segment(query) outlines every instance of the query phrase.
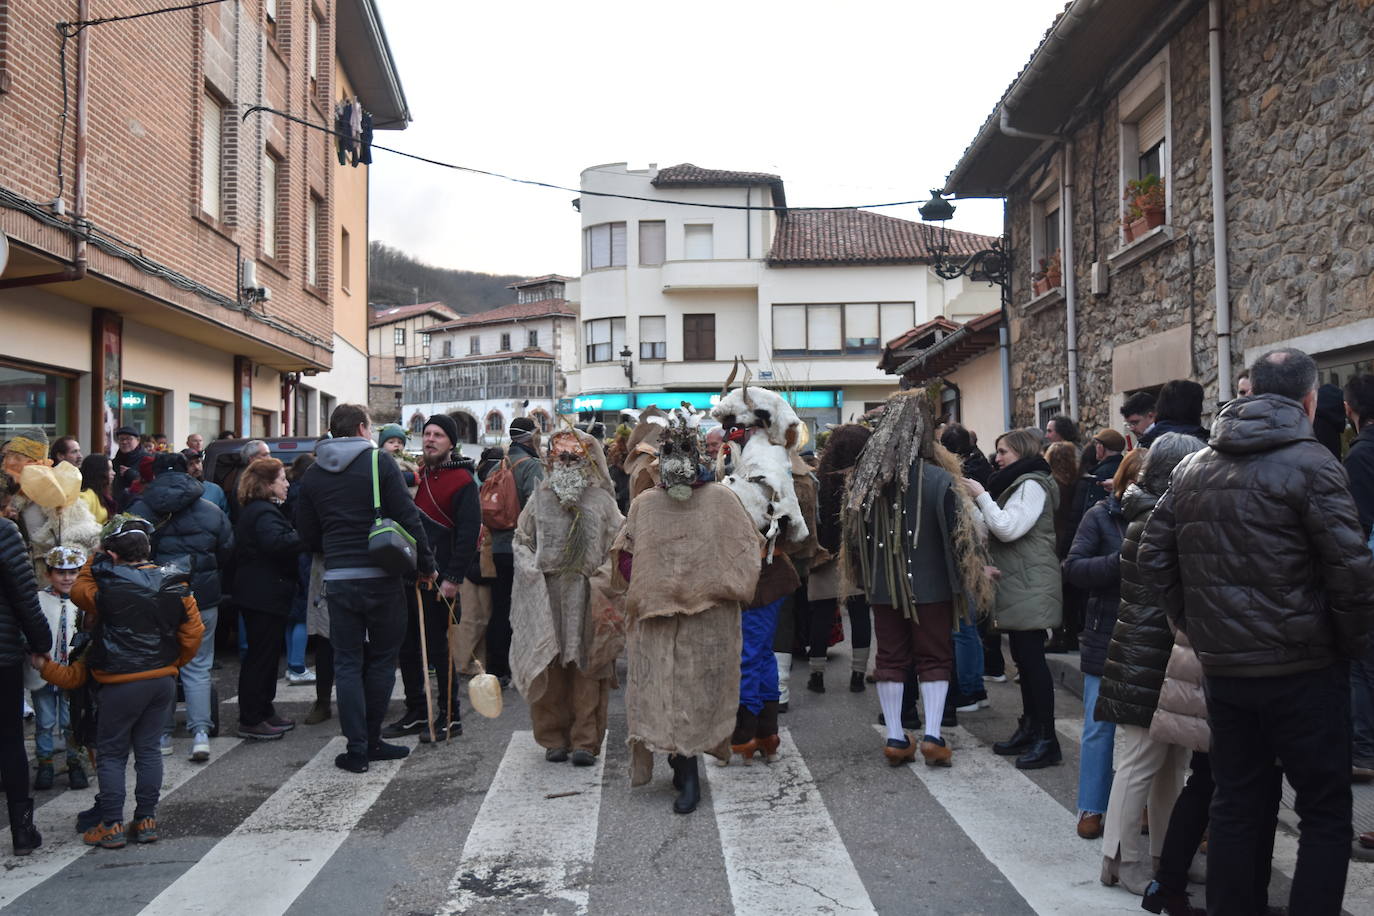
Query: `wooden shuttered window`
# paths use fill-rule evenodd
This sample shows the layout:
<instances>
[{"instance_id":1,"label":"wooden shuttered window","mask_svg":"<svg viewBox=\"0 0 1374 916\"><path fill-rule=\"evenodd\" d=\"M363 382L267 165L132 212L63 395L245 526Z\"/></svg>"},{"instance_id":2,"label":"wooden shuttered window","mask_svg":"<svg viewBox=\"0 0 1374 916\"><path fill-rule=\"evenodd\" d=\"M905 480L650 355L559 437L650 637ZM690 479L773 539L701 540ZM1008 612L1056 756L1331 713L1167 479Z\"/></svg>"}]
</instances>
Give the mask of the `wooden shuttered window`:
<instances>
[{"instance_id":1,"label":"wooden shuttered window","mask_svg":"<svg viewBox=\"0 0 1374 916\"><path fill-rule=\"evenodd\" d=\"M714 361L716 357L715 324L715 313L683 314L684 361Z\"/></svg>"}]
</instances>

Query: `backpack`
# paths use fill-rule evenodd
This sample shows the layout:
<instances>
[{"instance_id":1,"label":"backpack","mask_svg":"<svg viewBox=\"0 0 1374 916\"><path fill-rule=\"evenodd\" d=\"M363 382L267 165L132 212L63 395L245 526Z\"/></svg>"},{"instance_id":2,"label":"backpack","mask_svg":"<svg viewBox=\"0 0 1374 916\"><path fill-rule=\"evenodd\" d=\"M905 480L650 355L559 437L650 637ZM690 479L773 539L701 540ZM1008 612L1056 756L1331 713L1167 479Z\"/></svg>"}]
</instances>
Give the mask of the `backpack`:
<instances>
[{"instance_id":1,"label":"backpack","mask_svg":"<svg viewBox=\"0 0 1374 916\"><path fill-rule=\"evenodd\" d=\"M479 496L483 523L490 531L503 531L516 529L521 509L514 472L514 468L529 458L522 458L511 464L507 458L482 482Z\"/></svg>"}]
</instances>

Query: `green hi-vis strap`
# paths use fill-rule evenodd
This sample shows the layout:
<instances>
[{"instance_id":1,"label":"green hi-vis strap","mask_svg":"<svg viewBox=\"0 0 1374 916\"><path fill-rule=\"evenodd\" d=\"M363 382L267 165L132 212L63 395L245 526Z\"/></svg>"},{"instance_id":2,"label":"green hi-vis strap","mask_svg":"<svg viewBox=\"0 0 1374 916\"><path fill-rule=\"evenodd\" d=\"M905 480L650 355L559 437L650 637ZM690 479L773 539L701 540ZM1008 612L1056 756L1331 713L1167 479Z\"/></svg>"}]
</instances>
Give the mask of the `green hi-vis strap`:
<instances>
[{"instance_id":1,"label":"green hi-vis strap","mask_svg":"<svg viewBox=\"0 0 1374 916\"><path fill-rule=\"evenodd\" d=\"M371 459L372 469L372 484L375 518L380 519L382 514L379 487L379 475L378 462L380 449L373 449Z\"/></svg>"}]
</instances>

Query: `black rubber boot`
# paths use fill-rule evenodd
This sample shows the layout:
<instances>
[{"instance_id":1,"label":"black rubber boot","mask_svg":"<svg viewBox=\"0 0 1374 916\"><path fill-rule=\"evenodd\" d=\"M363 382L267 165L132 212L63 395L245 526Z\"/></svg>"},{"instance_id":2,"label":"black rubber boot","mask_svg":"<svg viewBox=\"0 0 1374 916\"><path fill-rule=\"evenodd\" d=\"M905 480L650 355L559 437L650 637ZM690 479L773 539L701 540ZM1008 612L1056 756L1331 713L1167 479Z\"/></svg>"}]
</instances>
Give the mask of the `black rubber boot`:
<instances>
[{"instance_id":1,"label":"black rubber boot","mask_svg":"<svg viewBox=\"0 0 1374 916\"><path fill-rule=\"evenodd\" d=\"M678 755L670 755L669 762L674 771L674 785L680 793L673 803L673 810L680 814L688 814L695 810L700 800L700 779L697 756L686 757Z\"/></svg>"},{"instance_id":2,"label":"black rubber boot","mask_svg":"<svg viewBox=\"0 0 1374 916\"><path fill-rule=\"evenodd\" d=\"M824 674L820 671L812 671L809 676L807 686L807 690L822 694L826 692L824 681Z\"/></svg>"},{"instance_id":3,"label":"black rubber boot","mask_svg":"<svg viewBox=\"0 0 1374 916\"><path fill-rule=\"evenodd\" d=\"M42 845L42 837L33 822L34 805L32 798L19 802L9 802L8 809L14 856L27 856Z\"/></svg>"},{"instance_id":4,"label":"black rubber boot","mask_svg":"<svg viewBox=\"0 0 1374 916\"><path fill-rule=\"evenodd\" d=\"M52 789L54 785L54 766L51 758L39 760L33 783L33 789L37 791L43 791Z\"/></svg>"},{"instance_id":5,"label":"black rubber boot","mask_svg":"<svg viewBox=\"0 0 1374 916\"><path fill-rule=\"evenodd\" d=\"M1022 754L1029 749L1036 739L1037 735L1036 725L1033 719L1028 716L1018 717L1018 727L1011 737L1005 741L995 743L992 748L995 754L1005 756L1013 756Z\"/></svg>"},{"instance_id":6,"label":"black rubber boot","mask_svg":"<svg viewBox=\"0 0 1374 916\"><path fill-rule=\"evenodd\" d=\"M1015 764L1018 769L1038 769L1062 763L1062 755L1052 721L1047 723L1037 723L1038 727L1035 739L1022 755L1016 759Z\"/></svg>"},{"instance_id":7,"label":"black rubber boot","mask_svg":"<svg viewBox=\"0 0 1374 916\"><path fill-rule=\"evenodd\" d=\"M75 756L67 756L67 767L69 787L76 790L83 790L89 788L89 781L81 759Z\"/></svg>"},{"instance_id":8,"label":"black rubber boot","mask_svg":"<svg viewBox=\"0 0 1374 916\"><path fill-rule=\"evenodd\" d=\"M849 688L850 692L858 693L866 691L866 686L864 672L851 672L851 676Z\"/></svg>"}]
</instances>

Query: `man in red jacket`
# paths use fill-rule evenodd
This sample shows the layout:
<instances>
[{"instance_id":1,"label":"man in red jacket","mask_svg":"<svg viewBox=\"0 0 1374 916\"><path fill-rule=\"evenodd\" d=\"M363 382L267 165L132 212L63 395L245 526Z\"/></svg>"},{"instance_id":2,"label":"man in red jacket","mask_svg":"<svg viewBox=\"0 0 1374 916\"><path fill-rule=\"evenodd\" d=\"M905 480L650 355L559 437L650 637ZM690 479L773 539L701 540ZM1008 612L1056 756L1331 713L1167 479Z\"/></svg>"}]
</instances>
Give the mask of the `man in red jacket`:
<instances>
[{"instance_id":1,"label":"man in red jacket","mask_svg":"<svg viewBox=\"0 0 1374 916\"><path fill-rule=\"evenodd\" d=\"M425 669L419 640L422 610L428 659L438 678L437 700L434 711L433 733L438 739L461 734L457 675L450 668L447 634L451 607L457 599L459 586L476 558L481 522L479 491L472 462L458 451L457 423L447 414L430 416L422 431L423 462L416 478L415 501L435 557L439 577L432 587L423 589L418 604L414 589L407 589L408 623L399 658L406 703L404 715L386 728L383 737L398 737L419 732L422 743L431 740L425 693ZM458 659L460 667L468 660Z\"/></svg>"}]
</instances>

